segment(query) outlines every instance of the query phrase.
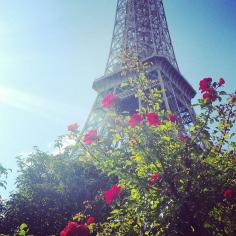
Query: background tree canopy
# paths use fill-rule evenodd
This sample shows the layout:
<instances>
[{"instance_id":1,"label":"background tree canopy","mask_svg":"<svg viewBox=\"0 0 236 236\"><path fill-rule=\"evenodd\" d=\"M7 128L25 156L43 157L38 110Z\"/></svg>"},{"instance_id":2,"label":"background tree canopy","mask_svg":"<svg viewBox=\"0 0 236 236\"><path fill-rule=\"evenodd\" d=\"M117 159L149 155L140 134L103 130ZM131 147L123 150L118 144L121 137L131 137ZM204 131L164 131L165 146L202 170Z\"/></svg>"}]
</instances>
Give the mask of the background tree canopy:
<instances>
[{"instance_id":1,"label":"background tree canopy","mask_svg":"<svg viewBox=\"0 0 236 236\"><path fill-rule=\"evenodd\" d=\"M30 227L30 233L43 236L55 234L59 232L70 218L79 211L83 211L85 200L92 200L98 191L106 189L112 182L111 178L108 179L105 175L100 172L92 165L87 164L78 159L78 155L72 154L70 147L61 154L54 155L45 153L36 148L27 158L18 157L18 163L20 174L17 180L17 192L11 195L9 200L4 203L4 207L0 208L1 212L0 216L5 215L1 218L0 227L0 232L12 234L19 225L24 222ZM97 218L103 218L106 213L106 209L98 208L97 213Z\"/></svg>"},{"instance_id":2,"label":"background tree canopy","mask_svg":"<svg viewBox=\"0 0 236 236\"><path fill-rule=\"evenodd\" d=\"M6 183L7 183L5 179L6 179L7 175L9 170L8 170L2 166L0 163L0 188L5 188Z\"/></svg>"}]
</instances>

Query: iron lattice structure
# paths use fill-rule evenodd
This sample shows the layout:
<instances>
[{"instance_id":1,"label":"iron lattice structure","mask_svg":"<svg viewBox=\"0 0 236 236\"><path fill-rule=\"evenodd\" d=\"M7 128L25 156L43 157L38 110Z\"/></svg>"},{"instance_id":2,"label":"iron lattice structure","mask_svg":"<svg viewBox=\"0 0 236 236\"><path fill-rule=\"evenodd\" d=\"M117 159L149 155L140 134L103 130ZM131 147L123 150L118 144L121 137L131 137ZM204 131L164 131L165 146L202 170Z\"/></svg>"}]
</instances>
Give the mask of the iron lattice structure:
<instances>
[{"instance_id":1,"label":"iron lattice structure","mask_svg":"<svg viewBox=\"0 0 236 236\"><path fill-rule=\"evenodd\" d=\"M117 0L117 8L112 40L111 46L105 73L107 74L115 70L120 69L118 57L121 53L129 52L131 51L138 55L141 60L157 55L165 57L178 71L178 67L170 37L166 19L162 1L160 0Z\"/></svg>"},{"instance_id":2,"label":"iron lattice structure","mask_svg":"<svg viewBox=\"0 0 236 236\"><path fill-rule=\"evenodd\" d=\"M122 73L123 62L120 56L132 52L143 62L150 62L151 66L148 72L149 79L155 79L159 82L155 86L163 89L164 108L169 110L178 115L178 121L184 125L193 122L195 116L191 104L191 99L195 96L196 92L183 76L180 74L173 48L169 32L162 0L117 0L117 5L115 21L110 51L104 75L100 78L95 80L92 87L98 92L98 95L85 125L85 129L92 129L105 126L105 112L101 110L101 98L110 91L115 92L120 98L120 108L134 114L141 104L134 98L134 94L128 89L123 90L119 88L121 82L127 80L127 76Z\"/></svg>"}]
</instances>

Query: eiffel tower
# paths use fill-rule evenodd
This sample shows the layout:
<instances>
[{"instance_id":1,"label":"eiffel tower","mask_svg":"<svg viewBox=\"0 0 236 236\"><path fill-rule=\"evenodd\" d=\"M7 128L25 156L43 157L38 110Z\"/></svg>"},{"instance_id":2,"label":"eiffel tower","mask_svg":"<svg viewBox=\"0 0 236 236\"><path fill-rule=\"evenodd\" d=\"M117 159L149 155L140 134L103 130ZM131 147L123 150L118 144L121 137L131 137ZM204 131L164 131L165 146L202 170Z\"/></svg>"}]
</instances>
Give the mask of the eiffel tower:
<instances>
[{"instance_id":1,"label":"eiffel tower","mask_svg":"<svg viewBox=\"0 0 236 236\"><path fill-rule=\"evenodd\" d=\"M114 28L113 33L110 51L104 75L100 78L96 79L93 84L93 88L97 91L98 95L86 122L84 130L95 129L104 126L105 113L101 108L101 99L108 93L113 92L119 96L119 106L121 110L127 111L131 114L136 112L140 105L130 90L119 90L121 82L127 80L127 76L122 71L122 63L120 59L120 55L125 53L134 52L140 61L152 63L149 69L148 78L157 79L158 83L157 87L163 89L164 108L177 115L179 123L186 125L194 121L195 116L194 111L191 105L191 100L196 94L195 90L181 74L176 60L169 32L162 0L117 0L117 4Z\"/></svg>"}]
</instances>

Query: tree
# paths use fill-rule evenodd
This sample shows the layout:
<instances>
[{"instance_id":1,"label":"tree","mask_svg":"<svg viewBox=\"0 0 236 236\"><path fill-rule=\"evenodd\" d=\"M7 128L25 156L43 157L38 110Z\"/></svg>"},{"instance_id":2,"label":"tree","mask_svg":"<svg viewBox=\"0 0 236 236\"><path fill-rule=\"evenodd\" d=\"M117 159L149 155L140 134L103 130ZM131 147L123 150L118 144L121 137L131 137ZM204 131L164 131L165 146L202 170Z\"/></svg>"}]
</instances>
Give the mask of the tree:
<instances>
[{"instance_id":1,"label":"tree","mask_svg":"<svg viewBox=\"0 0 236 236\"><path fill-rule=\"evenodd\" d=\"M7 184L6 180L5 180L8 174L8 170L9 171L11 170L7 169L0 164L0 188L6 188L6 184Z\"/></svg>"},{"instance_id":2,"label":"tree","mask_svg":"<svg viewBox=\"0 0 236 236\"><path fill-rule=\"evenodd\" d=\"M83 159L78 159L78 154L73 153L73 148L68 147L62 153L53 155L41 151L37 148L26 158L20 157L18 160L18 165L20 169L20 174L17 180L17 192L11 195L9 200L6 202L1 221L1 233L8 233L12 234L21 223L26 223L29 227L31 234L42 236L56 234L60 231L71 217L79 211L84 210L84 202L93 198L98 191L113 182L103 174L98 171L90 164L86 164ZM98 207L97 214L101 218L106 214L106 210ZM62 142L59 140L58 145Z\"/></svg>"}]
</instances>

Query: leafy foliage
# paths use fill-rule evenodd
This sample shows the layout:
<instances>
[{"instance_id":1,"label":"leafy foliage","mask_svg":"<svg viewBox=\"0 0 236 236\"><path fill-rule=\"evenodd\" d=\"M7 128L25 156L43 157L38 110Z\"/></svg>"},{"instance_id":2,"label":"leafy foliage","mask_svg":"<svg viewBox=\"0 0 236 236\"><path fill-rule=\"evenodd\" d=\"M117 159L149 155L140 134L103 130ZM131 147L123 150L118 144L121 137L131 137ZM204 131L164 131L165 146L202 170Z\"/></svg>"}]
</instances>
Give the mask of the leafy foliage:
<instances>
[{"instance_id":1,"label":"leafy foliage","mask_svg":"<svg viewBox=\"0 0 236 236\"><path fill-rule=\"evenodd\" d=\"M196 118L195 123L187 127L181 123L181 118L167 110L163 110L162 91L156 87L157 81L147 80L147 72L148 66L134 61L131 68L138 72L134 76L120 85L129 87L139 100L142 105L137 114L125 115L120 113L118 97L113 94L109 94L103 99L101 109L107 111L106 129L90 130L83 136L75 123L69 126L69 134L57 140L57 146L60 152L54 155L42 152L37 149L25 159L19 159L20 175L17 181L19 191L7 202L3 220L6 233L15 229L22 221L30 227L30 233L37 235L48 235L57 233L61 230L61 236L74 234L80 236L82 229L88 236L88 228L92 234L100 236L119 235L131 236L136 235L187 236L232 236L236 234L236 148L234 127L236 115L236 94L227 94L222 88L225 82L222 78L217 82L213 83L211 78L206 78L200 81L200 88L204 97L195 105L200 107L201 112ZM73 141L73 145L64 146L65 140ZM67 221L75 214L71 222Z\"/></svg>"},{"instance_id":2,"label":"leafy foliage","mask_svg":"<svg viewBox=\"0 0 236 236\"><path fill-rule=\"evenodd\" d=\"M18 163L20 170L20 174L17 180L18 192L11 195L10 199L5 204L5 208L3 212L4 217L1 221L1 228L0 232L12 234L17 227L23 222L29 226L31 234L44 236L55 234L63 228L66 223L75 213L84 209L84 202L89 199L93 200L95 194L101 190L113 182L98 171L90 164L86 164L83 160L79 160L77 155L72 154L71 149L56 155L48 154L36 149L26 158L19 158ZM96 216L103 218L107 211L98 206Z\"/></svg>"},{"instance_id":3,"label":"leafy foliage","mask_svg":"<svg viewBox=\"0 0 236 236\"><path fill-rule=\"evenodd\" d=\"M170 111L160 109L162 91L152 87L153 81L147 80L145 70L141 70L135 78L130 78L134 92L144 106L134 116L126 117L116 112L116 106L109 107L107 127L109 136L99 131L96 139L87 146L89 155L86 160L108 175L114 175L119 177L118 184L123 190L119 197L108 201L104 192L105 199L110 208L110 216L103 222L97 224L98 235L205 235L234 235L236 231L236 191L235 187L236 173L235 145L233 127L235 123L235 95L228 95L223 91L219 91L223 84L221 79L219 83L212 83L212 79L204 79L204 93L198 104L203 113L196 117L196 122L190 127L183 127L180 121L176 123L173 114L170 119ZM222 99L223 94L228 97Z\"/></svg>"},{"instance_id":4,"label":"leafy foliage","mask_svg":"<svg viewBox=\"0 0 236 236\"><path fill-rule=\"evenodd\" d=\"M7 169L0 164L0 188L6 188L6 184L7 184L6 180L5 180L8 174L8 170L9 171L11 170Z\"/></svg>"}]
</instances>

